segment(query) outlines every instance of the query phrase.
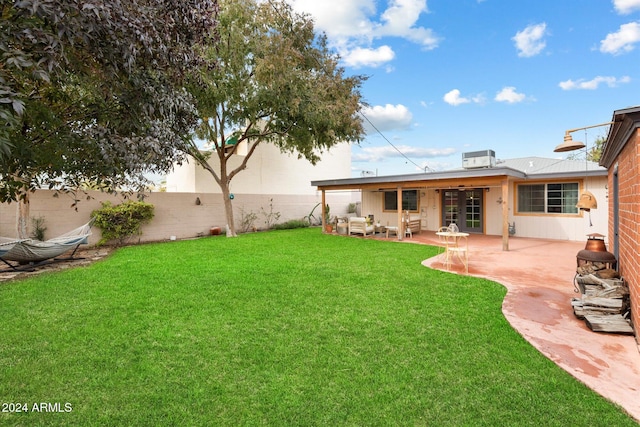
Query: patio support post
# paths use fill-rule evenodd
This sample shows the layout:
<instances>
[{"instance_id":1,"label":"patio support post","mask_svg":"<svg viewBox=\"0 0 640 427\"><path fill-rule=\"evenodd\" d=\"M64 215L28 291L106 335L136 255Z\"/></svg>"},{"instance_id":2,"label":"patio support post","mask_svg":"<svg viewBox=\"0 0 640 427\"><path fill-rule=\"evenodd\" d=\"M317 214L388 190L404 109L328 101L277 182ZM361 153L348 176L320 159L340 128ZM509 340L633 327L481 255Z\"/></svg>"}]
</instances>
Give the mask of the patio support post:
<instances>
[{"instance_id":1,"label":"patio support post","mask_svg":"<svg viewBox=\"0 0 640 427\"><path fill-rule=\"evenodd\" d=\"M398 235L398 240L403 240L404 234L403 224L402 219L402 187L397 187L397 218L398 230L397 237Z\"/></svg>"},{"instance_id":2,"label":"patio support post","mask_svg":"<svg viewBox=\"0 0 640 427\"><path fill-rule=\"evenodd\" d=\"M502 188L502 215L503 219L502 230L502 251L509 251L509 224L508 220L509 218L508 214L509 206L509 179L502 180L501 190Z\"/></svg>"}]
</instances>

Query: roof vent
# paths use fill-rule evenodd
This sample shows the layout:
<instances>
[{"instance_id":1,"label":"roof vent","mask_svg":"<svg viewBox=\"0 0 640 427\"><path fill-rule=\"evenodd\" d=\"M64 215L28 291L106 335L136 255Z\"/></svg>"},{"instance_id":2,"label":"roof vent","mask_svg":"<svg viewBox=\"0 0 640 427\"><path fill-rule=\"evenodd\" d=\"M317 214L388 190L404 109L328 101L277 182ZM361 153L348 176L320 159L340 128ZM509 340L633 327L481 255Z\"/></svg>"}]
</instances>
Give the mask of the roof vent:
<instances>
[{"instance_id":1,"label":"roof vent","mask_svg":"<svg viewBox=\"0 0 640 427\"><path fill-rule=\"evenodd\" d=\"M485 150L481 151L462 153L462 164L463 168L467 169L480 168L487 168L494 167L496 164L495 152L492 150Z\"/></svg>"}]
</instances>

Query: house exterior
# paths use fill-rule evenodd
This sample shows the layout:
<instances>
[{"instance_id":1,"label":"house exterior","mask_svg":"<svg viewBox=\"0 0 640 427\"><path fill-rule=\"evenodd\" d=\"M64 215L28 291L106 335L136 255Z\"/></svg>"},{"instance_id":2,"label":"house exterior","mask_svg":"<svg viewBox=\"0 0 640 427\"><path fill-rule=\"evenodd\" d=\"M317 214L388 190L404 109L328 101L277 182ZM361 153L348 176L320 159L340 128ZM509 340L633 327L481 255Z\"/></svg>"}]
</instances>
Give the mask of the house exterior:
<instances>
[{"instance_id":1,"label":"house exterior","mask_svg":"<svg viewBox=\"0 0 640 427\"><path fill-rule=\"evenodd\" d=\"M383 225L398 226L407 210L413 219L420 218L422 231L433 231L454 221L462 232L503 236L503 249L507 250L509 234L518 236L566 240L585 240L590 233L606 234L608 225L607 206L607 170L597 164L583 160L567 160L532 157L496 161L493 150L463 154L463 167L449 171L402 175L312 181L311 184L327 195L334 191L359 190L361 194L363 215L371 215ZM580 194L587 189L597 200L598 208L587 212L576 207Z\"/></svg>"},{"instance_id":2,"label":"house exterior","mask_svg":"<svg viewBox=\"0 0 640 427\"><path fill-rule=\"evenodd\" d=\"M273 209L281 214L279 223L292 219L300 219L309 214L321 201L320 193L309 185L309 179L325 179L331 177L347 177L351 175L351 146L347 143L340 143L321 155L321 159L315 166L305 159L298 158L297 154L282 153L274 144L260 144L249 160L246 168L233 178L229 187L234 196L234 211L236 218L249 211L257 212L263 209L272 209L268 205L273 203ZM196 195L207 194L221 194L221 190L211 174L191 159L187 162L176 166L166 179L166 192L191 193ZM332 213L346 213L350 203L354 202L352 192L340 192L332 195L325 203L330 203ZM229 170L238 167L244 158L242 147L238 147L238 154L229 159L228 166ZM219 171L219 160L214 153L209 162L214 169ZM315 216L320 219L320 208L315 209Z\"/></svg>"},{"instance_id":3,"label":"house exterior","mask_svg":"<svg viewBox=\"0 0 640 427\"><path fill-rule=\"evenodd\" d=\"M608 210L610 219L608 230L608 248L616 257L618 261L618 269L625 281L629 285L632 317L637 343L640 320L640 152L640 106L614 111L611 125L602 153L600 164L608 169L608 196L610 201Z\"/></svg>"}]
</instances>

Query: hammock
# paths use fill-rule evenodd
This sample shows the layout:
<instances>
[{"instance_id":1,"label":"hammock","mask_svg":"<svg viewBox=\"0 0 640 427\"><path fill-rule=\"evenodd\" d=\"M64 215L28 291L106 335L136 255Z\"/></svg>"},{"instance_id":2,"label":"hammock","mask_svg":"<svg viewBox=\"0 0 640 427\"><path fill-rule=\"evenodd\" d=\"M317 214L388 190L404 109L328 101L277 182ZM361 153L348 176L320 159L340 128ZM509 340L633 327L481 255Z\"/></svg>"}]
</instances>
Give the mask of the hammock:
<instances>
[{"instance_id":1,"label":"hammock","mask_svg":"<svg viewBox=\"0 0 640 427\"><path fill-rule=\"evenodd\" d=\"M24 241L24 239L22 240L13 239L4 237L0 237L0 257L1 257L14 247L15 244Z\"/></svg>"},{"instance_id":2,"label":"hammock","mask_svg":"<svg viewBox=\"0 0 640 427\"><path fill-rule=\"evenodd\" d=\"M13 261L23 263L39 262L56 257L72 249L77 250L80 244L88 244L88 238L91 234L91 227L93 224L94 218L90 222L69 232L52 239L41 241L30 239L12 239L0 237L0 259L11 266L7 261Z\"/></svg>"}]
</instances>

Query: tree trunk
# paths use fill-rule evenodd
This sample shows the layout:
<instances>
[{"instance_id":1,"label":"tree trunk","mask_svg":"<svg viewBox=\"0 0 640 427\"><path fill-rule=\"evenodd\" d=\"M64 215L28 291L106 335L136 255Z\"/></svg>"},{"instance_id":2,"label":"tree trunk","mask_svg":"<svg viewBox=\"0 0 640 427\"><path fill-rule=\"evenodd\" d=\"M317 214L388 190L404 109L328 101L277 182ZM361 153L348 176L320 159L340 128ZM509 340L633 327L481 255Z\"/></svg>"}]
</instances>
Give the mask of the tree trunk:
<instances>
[{"instance_id":1,"label":"tree trunk","mask_svg":"<svg viewBox=\"0 0 640 427\"><path fill-rule=\"evenodd\" d=\"M230 196L230 192L228 183L225 180L221 186L222 194L225 210L225 214L227 222L226 227L227 233L227 237L237 237L237 234L235 228L233 211L232 200Z\"/></svg>"},{"instance_id":2,"label":"tree trunk","mask_svg":"<svg viewBox=\"0 0 640 427\"><path fill-rule=\"evenodd\" d=\"M30 207L29 196L28 191L25 195L24 199L19 199L17 206L18 213L17 218L17 235L18 239L29 239L29 229Z\"/></svg>"}]
</instances>

